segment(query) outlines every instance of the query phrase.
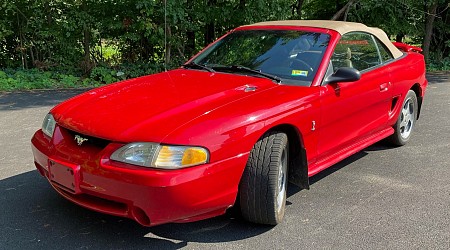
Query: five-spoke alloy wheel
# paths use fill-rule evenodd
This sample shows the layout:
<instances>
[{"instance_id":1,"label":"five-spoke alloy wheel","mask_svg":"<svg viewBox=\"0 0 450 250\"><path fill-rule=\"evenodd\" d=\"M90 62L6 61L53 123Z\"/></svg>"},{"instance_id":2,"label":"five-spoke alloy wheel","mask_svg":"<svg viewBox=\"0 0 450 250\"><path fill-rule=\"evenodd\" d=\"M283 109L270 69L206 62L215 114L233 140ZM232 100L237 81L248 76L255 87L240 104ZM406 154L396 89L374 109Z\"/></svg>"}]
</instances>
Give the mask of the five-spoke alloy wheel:
<instances>
[{"instance_id":1,"label":"five-spoke alloy wheel","mask_svg":"<svg viewBox=\"0 0 450 250\"><path fill-rule=\"evenodd\" d=\"M401 111L399 115L396 123L394 126L394 134L390 138L393 144L401 146L406 144L409 140L413 131L417 119L418 109L418 104L417 97L414 91L409 90L403 102Z\"/></svg>"}]
</instances>

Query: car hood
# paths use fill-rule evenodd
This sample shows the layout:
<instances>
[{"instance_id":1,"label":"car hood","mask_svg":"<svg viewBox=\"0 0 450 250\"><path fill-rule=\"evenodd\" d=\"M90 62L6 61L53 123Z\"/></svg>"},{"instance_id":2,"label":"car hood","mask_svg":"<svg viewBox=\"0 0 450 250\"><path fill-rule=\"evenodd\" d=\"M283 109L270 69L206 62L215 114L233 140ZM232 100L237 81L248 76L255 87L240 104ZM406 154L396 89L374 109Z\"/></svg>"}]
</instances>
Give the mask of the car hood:
<instances>
[{"instance_id":1,"label":"car hood","mask_svg":"<svg viewBox=\"0 0 450 250\"><path fill-rule=\"evenodd\" d=\"M241 99L278 86L269 79L222 73L212 73L195 70L179 69L125 81L92 90L71 99L55 107L51 112L60 126L87 135L120 142L145 141L161 142L170 132L194 119L206 114L220 107Z\"/></svg>"}]
</instances>

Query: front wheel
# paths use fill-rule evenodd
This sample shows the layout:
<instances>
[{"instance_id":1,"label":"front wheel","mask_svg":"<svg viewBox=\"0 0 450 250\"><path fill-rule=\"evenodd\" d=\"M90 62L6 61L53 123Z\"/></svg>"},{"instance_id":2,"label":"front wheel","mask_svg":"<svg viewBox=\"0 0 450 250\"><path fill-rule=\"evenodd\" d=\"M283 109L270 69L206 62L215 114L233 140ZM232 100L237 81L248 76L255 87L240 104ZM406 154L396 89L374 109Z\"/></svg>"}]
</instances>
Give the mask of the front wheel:
<instances>
[{"instance_id":1,"label":"front wheel","mask_svg":"<svg viewBox=\"0 0 450 250\"><path fill-rule=\"evenodd\" d=\"M279 132L268 132L262 136L254 146L251 152L239 186L240 204L242 216L247 220L251 222L263 224L275 225L281 222L285 212L288 166L288 139L286 134Z\"/></svg>"},{"instance_id":2,"label":"front wheel","mask_svg":"<svg viewBox=\"0 0 450 250\"><path fill-rule=\"evenodd\" d=\"M390 137L390 141L394 144L400 146L405 145L410 139L417 119L418 109L418 104L417 97L414 91L409 90L407 94L403 103L402 108L396 123L394 126L394 134Z\"/></svg>"}]
</instances>

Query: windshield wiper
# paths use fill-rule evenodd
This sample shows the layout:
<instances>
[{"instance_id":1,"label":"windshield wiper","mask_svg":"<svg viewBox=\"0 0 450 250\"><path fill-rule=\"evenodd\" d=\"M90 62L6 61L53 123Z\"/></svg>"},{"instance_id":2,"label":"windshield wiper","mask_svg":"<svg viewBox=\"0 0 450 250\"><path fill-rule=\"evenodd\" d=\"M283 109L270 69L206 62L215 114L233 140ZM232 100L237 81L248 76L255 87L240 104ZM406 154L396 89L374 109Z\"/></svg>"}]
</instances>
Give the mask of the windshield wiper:
<instances>
[{"instance_id":1,"label":"windshield wiper","mask_svg":"<svg viewBox=\"0 0 450 250\"><path fill-rule=\"evenodd\" d=\"M280 77L270 74L266 73L243 66L239 65L234 65L232 66L215 66L214 68L219 70L222 69L229 71L236 72L246 72L251 73L255 75L261 76L275 81L278 83L282 83L280 82L282 81Z\"/></svg>"},{"instance_id":2,"label":"windshield wiper","mask_svg":"<svg viewBox=\"0 0 450 250\"><path fill-rule=\"evenodd\" d=\"M209 72L213 72L211 73L215 72L215 70L205 65L194 63L196 62L191 62L189 63L181 65L186 68L203 69L208 71Z\"/></svg>"}]
</instances>

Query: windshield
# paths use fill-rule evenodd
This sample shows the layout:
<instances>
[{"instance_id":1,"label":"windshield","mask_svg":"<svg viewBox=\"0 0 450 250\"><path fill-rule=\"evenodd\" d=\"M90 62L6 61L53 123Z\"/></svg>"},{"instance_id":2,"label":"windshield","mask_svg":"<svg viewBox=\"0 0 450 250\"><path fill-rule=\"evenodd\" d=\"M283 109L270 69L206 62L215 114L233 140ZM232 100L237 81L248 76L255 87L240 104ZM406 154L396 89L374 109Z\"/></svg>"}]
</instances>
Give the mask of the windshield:
<instances>
[{"instance_id":1,"label":"windshield","mask_svg":"<svg viewBox=\"0 0 450 250\"><path fill-rule=\"evenodd\" d=\"M213 70L234 73L247 74L251 71L232 71L239 66L254 70L280 78L283 83L293 83L299 85L309 86L314 78L328 44L330 38L327 34L311 32L286 30L243 30L233 32L225 37L196 57L192 62L199 65L203 65Z\"/></svg>"}]
</instances>

